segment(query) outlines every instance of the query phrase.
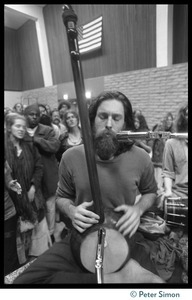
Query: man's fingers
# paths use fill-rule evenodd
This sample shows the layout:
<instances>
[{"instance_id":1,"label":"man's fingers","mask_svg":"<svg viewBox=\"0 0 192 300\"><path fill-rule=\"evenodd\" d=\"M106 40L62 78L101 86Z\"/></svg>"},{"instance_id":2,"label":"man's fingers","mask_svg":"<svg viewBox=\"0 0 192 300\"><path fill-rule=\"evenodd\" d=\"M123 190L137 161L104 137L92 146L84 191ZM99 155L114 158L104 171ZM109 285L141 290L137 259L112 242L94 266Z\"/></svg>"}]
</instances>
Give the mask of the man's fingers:
<instances>
[{"instance_id":1,"label":"man's fingers","mask_svg":"<svg viewBox=\"0 0 192 300\"><path fill-rule=\"evenodd\" d=\"M96 219L92 217L92 218L84 216L85 215L78 214L75 218L75 220L77 220L85 223L92 224L98 223L98 219L97 221Z\"/></svg>"}]
</instances>

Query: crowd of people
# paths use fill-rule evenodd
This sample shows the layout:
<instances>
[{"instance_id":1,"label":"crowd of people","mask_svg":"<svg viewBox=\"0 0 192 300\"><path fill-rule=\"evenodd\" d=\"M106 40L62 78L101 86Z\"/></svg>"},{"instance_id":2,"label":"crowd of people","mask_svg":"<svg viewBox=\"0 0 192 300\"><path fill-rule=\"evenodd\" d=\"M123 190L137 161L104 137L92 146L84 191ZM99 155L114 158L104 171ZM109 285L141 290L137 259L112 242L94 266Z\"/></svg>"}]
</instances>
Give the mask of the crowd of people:
<instances>
[{"instance_id":1,"label":"crowd of people","mask_svg":"<svg viewBox=\"0 0 192 300\"><path fill-rule=\"evenodd\" d=\"M4 196L5 209L4 252L4 272L5 276L28 262L33 258L39 258L15 280L15 284L30 283L96 283L96 275L83 272L73 256L70 245L70 240L74 227L80 234L99 222L100 216L92 210L93 204L86 163L80 119L77 111L73 109L69 101L60 100L58 108L52 109L47 105L36 103L25 107L20 103L16 103L12 109L6 107L4 111L5 121L5 150L4 165L5 173ZM162 283L166 282L156 272L150 259L145 258L145 264L140 258L139 246L135 244L135 238L140 222L141 216L151 208L156 207L163 211L163 203L167 197L188 197L188 139L177 139L173 138L165 139L159 137L153 140L139 139L119 143L115 134L125 129L136 132L145 132L150 130L144 115L140 110L133 111L131 103L125 95L117 91L107 91L102 93L92 101L89 107L89 114L100 186L104 207L122 215L116 225L117 230L130 242L132 256L121 269L114 273L104 275L104 283L123 283L127 282L142 283ZM188 104L181 106L174 120L172 113L168 112L165 117L152 127L151 131L183 132L188 133ZM60 239L56 241L54 234L57 222L64 222L64 229L61 233Z\"/></svg>"}]
</instances>

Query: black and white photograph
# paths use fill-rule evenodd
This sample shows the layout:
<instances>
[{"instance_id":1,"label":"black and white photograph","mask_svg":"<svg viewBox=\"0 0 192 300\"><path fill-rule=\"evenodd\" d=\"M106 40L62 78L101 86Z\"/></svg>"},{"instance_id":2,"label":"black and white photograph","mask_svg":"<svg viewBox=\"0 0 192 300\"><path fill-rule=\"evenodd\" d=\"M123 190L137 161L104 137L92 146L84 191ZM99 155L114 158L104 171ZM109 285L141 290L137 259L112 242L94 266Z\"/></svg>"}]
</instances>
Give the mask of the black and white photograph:
<instances>
[{"instance_id":1,"label":"black and white photograph","mask_svg":"<svg viewBox=\"0 0 192 300\"><path fill-rule=\"evenodd\" d=\"M85 293L83 299L93 297L122 299L171 298L188 299L189 280L188 275L188 4L4 4L4 255L3 260L4 272L2 281L5 295L8 288L14 298L13 289L20 290L46 288L46 297L56 297L54 289L71 289L80 300L84 289L92 289L89 294ZM107 296L106 289L111 289L111 294ZM119 288L124 290L118 294Z\"/></svg>"}]
</instances>

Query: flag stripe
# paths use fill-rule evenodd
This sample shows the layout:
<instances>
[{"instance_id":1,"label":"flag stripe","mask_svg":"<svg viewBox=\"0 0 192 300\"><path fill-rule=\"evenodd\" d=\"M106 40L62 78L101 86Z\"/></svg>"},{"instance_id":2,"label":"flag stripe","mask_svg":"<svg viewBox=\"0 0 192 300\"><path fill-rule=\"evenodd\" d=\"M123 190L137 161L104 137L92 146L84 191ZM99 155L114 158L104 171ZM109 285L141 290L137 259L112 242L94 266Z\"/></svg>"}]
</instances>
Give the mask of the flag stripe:
<instances>
[{"instance_id":1,"label":"flag stripe","mask_svg":"<svg viewBox=\"0 0 192 300\"><path fill-rule=\"evenodd\" d=\"M95 39L92 41L86 43L82 45L79 45L79 49L81 49L85 47L87 47L95 43L101 42L101 37L100 37L96 39Z\"/></svg>"},{"instance_id":2,"label":"flag stripe","mask_svg":"<svg viewBox=\"0 0 192 300\"><path fill-rule=\"evenodd\" d=\"M102 36L102 33L100 32L98 33L97 33L93 36L91 36L82 40L81 40L78 42L79 46L82 44L89 42L89 41Z\"/></svg>"},{"instance_id":3,"label":"flag stripe","mask_svg":"<svg viewBox=\"0 0 192 300\"><path fill-rule=\"evenodd\" d=\"M81 49L80 52L81 53L88 52L88 51L96 49L101 47L101 43L101 42L94 45L90 46L86 48Z\"/></svg>"},{"instance_id":4,"label":"flag stripe","mask_svg":"<svg viewBox=\"0 0 192 300\"><path fill-rule=\"evenodd\" d=\"M102 19L102 16L98 18L93 21L92 21L82 27L86 28L93 25L99 21L103 20Z\"/></svg>"},{"instance_id":5,"label":"flag stripe","mask_svg":"<svg viewBox=\"0 0 192 300\"><path fill-rule=\"evenodd\" d=\"M86 29L83 28L83 34L85 34L97 28L102 26L102 22L100 22Z\"/></svg>"}]
</instances>

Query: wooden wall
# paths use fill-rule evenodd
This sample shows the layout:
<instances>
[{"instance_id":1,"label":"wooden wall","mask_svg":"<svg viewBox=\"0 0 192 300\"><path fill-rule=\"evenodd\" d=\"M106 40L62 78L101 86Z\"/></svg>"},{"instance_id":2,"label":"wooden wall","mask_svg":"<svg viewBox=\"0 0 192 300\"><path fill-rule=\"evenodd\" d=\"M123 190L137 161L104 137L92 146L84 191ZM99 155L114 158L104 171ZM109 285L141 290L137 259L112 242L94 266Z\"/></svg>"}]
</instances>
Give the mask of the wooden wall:
<instances>
[{"instance_id":1,"label":"wooden wall","mask_svg":"<svg viewBox=\"0 0 192 300\"><path fill-rule=\"evenodd\" d=\"M4 45L5 49L5 72L4 90L12 90L16 91L32 89L43 87L44 83L41 65L37 35L36 31L35 22L30 20L17 30L10 29L5 27L5 41Z\"/></svg>"},{"instance_id":2,"label":"wooden wall","mask_svg":"<svg viewBox=\"0 0 192 300\"><path fill-rule=\"evenodd\" d=\"M73 8L78 17L78 25L84 24L101 15L103 16L103 43L102 50L94 54L90 54L82 57L82 63L84 78L91 78L104 75L127 71L155 67L156 61L156 38L156 5L93 5L73 5ZM65 27L62 20L62 5L48 5L43 10L44 14L45 24L48 42L53 79L53 84L58 84L64 82L72 81L72 73L66 31Z\"/></svg>"},{"instance_id":3,"label":"wooden wall","mask_svg":"<svg viewBox=\"0 0 192 300\"><path fill-rule=\"evenodd\" d=\"M18 91L22 90L21 69L21 63L20 59L18 43L17 36L17 31L6 27L4 29L4 60L5 58L4 65L4 89L7 90L11 90Z\"/></svg>"},{"instance_id":4,"label":"wooden wall","mask_svg":"<svg viewBox=\"0 0 192 300\"><path fill-rule=\"evenodd\" d=\"M22 83L22 89L25 90L39 88L44 86L44 83L42 71L37 36L35 22L31 20L28 20L22 27L18 29L18 41L20 53L21 61Z\"/></svg>"},{"instance_id":5,"label":"wooden wall","mask_svg":"<svg viewBox=\"0 0 192 300\"><path fill-rule=\"evenodd\" d=\"M173 18L173 64L188 62L188 5L183 5L179 4L181 5L174 5Z\"/></svg>"},{"instance_id":6,"label":"wooden wall","mask_svg":"<svg viewBox=\"0 0 192 300\"><path fill-rule=\"evenodd\" d=\"M82 57L83 74L85 79L92 78L136 70L140 70L150 68L154 68L156 64L156 5L139 5L98 5L94 4L88 5L82 5L74 4L73 7L78 17L78 25L84 24L103 14L103 43L102 50ZM16 31L9 28L5 28L5 74L4 89L7 90L21 91L42 88L44 84L39 51L36 30L34 21L30 20ZM65 83L73 81L73 77L67 39L66 30L62 18L62 5L46 5L43 10L49 50L53 80L53 85ZM173 64L188 62L188 5L174 5L173 30Z\"/></svg>"}]
</instances>

